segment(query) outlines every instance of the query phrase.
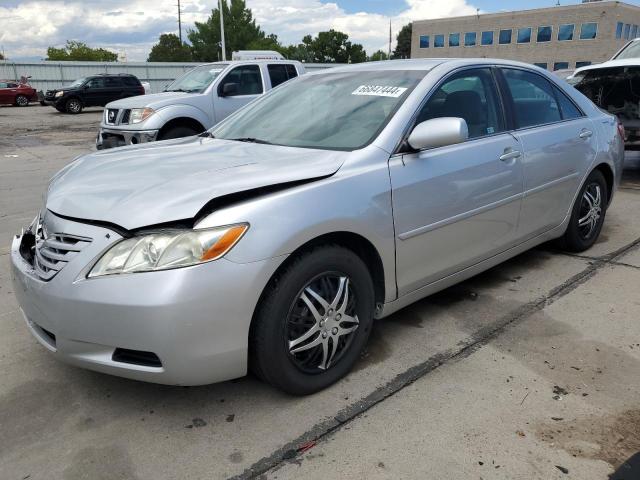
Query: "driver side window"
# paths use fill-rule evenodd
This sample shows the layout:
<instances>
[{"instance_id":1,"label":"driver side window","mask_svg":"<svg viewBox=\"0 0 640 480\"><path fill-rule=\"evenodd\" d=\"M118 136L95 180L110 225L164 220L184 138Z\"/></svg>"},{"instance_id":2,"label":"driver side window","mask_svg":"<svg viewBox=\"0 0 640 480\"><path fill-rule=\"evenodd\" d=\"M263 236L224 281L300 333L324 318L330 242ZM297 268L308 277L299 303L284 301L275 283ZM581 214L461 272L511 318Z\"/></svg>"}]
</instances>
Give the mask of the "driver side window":
<instances>
[{"instance_id":1,"label":"driver side window","mask_svg":"<svg viewBox=\"0 0 640 480\"><path fill-rule=\"evenodd\" d=\"M495 134L505 130L505 124L492 74L489 68L468 69L455 74L447 79L431 96L420 112L416 124L427 120L442 117L456 117L464 119L467 123L470 139Z\"/></svg>"},{"instance_id":2,"label":"driver side window","mask_svg":"<svg viewBox=\"0 0 640 480\"><path fill-rule=\"evenodd\" d=\"M226 84L233 83L238 84L238 93L235 95L255 95L263 93L263 88L262 79L259 65L246 65L237 67L227 74L222 84Z\"/></svg>"}]
</instances>

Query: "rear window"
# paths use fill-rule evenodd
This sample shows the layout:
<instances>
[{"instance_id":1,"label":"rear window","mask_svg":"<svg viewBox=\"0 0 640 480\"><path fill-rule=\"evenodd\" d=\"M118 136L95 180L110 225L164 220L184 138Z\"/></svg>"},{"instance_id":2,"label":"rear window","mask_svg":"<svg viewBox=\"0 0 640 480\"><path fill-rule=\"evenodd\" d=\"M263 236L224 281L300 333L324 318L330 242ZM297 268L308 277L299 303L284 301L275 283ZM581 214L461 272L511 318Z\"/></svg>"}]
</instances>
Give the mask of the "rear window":
<instances>
[{"instance_id":1,"label":"rear window","mask_svg":"<svg viewBox=\"0 0 640 480\"><path fill-rule=\"evenodd\" d=\"M124 77L120 77L125 86L140 86L141 84L139 80L135 77L128 76Z\"/></svg>"},{"instance_id":2,"label":"rear window","mask_svg":"<svg viewBox=\"0 0 640 480\"><path fill-rule=\"evenodd\" d=\"M504 68L503 73L514 103L517 128L524 128L556 122L562 119L559 105L556 100L552 85L546 79L539 75L528 71Z\"/></svg>"},{"instance_id":3,"label":"rear window","mask_svg":"<svg viewBox=\"0 0 640 480\"><path fill-rule=\"evenodd\" d=\"M274 88L292 78L297 77L297 72L294 65L288 64L269 64L267 68L273 89Z\"/></svg>"},{"instance_id":4,"label":"rear window","mask_svg":"<svg viewBox=\"0 0 640 480\"><path fill-rule=\"evenodd\" d=\"M105 77L104 82L105 80L105 87L109 88L110 87L118 87L122 86L122 82L120 78L118 77Z\"/></svg>"}]
</instances>

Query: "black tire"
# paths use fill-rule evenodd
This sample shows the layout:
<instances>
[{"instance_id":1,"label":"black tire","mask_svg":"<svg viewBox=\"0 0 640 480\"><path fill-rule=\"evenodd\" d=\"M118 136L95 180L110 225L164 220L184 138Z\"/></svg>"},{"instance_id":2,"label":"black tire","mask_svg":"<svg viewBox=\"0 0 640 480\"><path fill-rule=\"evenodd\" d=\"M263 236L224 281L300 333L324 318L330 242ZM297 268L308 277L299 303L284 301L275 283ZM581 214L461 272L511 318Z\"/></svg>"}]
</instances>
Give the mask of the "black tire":
<instances>
[{"instance_id":1,"label":"black tire","mask_svg":"<svg viewBox=\"0 0 640 480\"><path fill-rule=\"evenodd\" d=\"M164 140L173 139L191 136L197 135L199 132L189 127L181 126L177 126L179 127L174 127L161 134L158 140Z\"/></svg>"},{"instance_id":2,"label":"black tire","mask_svg":"<svg viewBox=\"0 0 640 480\"><path fill-rule=\"evenodd\" d=\"M15 99L15 105L19 107L25 107L29 105L29 100L26 96L22 95L17 95Z\"/></svg>"},{"instance_id":3,"label":"black tire","mask_svg":"<svg viewBox=\"0 0 640 480\"><path fill-rule=\"evenodd\" d=\"M77 98L71 98L66 101L65 105L65 109L67 113L74 114L78 114L82 111L83 107L82 102Z\"/></svg>"},{"instance_id":4,"label":"black tire","mask_svg":"<svg viewBox=\"0 0 640 480\"><path fill-rule=\"evenodd\" d=\"M46 104L44 100L43 100L39 102L41 106L46 106Z\"/></svg>"},{"instance_id":5,"label":"black tire","mask_svg":"<svg viewBox=\"0 0 640 480\"><path fill-rule=\"evenodd\" d=\"M65 109L59 106L55 106L55 108L58 112L63 113L65 113Z\"/></svg>"},{"instance_id":6,"label":"black tire","mask_svg":"<svg viewBox=\"0 0 640 480\"><path fill-rule=\"evenodd\" d=\"M322 390L343 377L352 369L368 339L372 326L375 303L374 286L369 272L363 260L348 249L333 244L315 248L296 257L267 287L254 317L250 334L250 368L259 378L288 393L296 395L306 395ZM349 279L343 291L348 293L348 301L343 297L346 310L339 309L326 311L317 303L317 311L324 320L325 328L333 327L331 331L321 329L299 345L307 345L328 337L328 351L335 353L323 369L315 364L325 361L322 344L295 354L290 352L289 342L300 337L300 331L304 332L323 324L314 320L310 309L302 304L301 295L318 282L330 285L333 275L338 283L340 278ZM294 312L306 309L312 325L293 322ZM328 322L340 320L339 311L345 313L339 326L343 329L356 327L353 331L339 336L335 324ZM304 365L299 355L305 355L309 365ZM357 327L352 321L354 314L358 319ZM291 339L292 329L298 329ZM295 320L300 323L300 315Z\"/></svg>"},{"instance_id":7,"label":"black tire","mask_svg":"<svg viewBox=\"0 0 640 480\"><path fill-rule=\"evenodd\" d=\"M571 217L566 231L564 235L560 240L560 247L565 250L577 253L585 251L594 245L600 234L605 219L609 195L606 179L600 170L594 170L588 177L580 191L573 207ZM580 220L585 218L590 214L593 221L586 225L580 225ZM595 208L589 206L596 204L591 199L595 197L597 192L599 192L599 201Z\"/></svg>"}]
</instances>

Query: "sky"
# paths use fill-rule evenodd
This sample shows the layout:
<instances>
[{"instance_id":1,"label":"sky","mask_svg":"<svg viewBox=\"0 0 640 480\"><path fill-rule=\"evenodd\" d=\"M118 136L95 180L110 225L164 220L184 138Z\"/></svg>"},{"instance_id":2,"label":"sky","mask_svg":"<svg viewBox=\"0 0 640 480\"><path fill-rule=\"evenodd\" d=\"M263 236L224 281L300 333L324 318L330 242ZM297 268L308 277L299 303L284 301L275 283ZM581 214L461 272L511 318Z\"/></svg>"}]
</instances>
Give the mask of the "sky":
<instances>
[{"instance_id":1,"label":"sky","mask_svg":"<svg viewBox=\"0 0 640 480\"><path fill-rule=\"evenodd\" d=\"M47 46L62 47L68 39L85 42L91 46L107 48L115 52L128 61L144 61L161 33L178 32L176 0L0 0L0 49L7 58L17 60L39 60L45 58ZM387 50L389 20L392 25L394 39L401 26L413 20L475 14L478 10L483 13L551 6L556 5L556 0L334 0L245 0L265 33L275 33L283 44L299 43L304 35L334 28L349 34L351 41L363 44L369 55L378 49ZM205 21L218 0L181 0L183 11L183 33L197 21ZM580 3L580 0L560 0L563 5ZM639 4L640 0L625 0L629 3Z\"/></svg>"}]
</instances>

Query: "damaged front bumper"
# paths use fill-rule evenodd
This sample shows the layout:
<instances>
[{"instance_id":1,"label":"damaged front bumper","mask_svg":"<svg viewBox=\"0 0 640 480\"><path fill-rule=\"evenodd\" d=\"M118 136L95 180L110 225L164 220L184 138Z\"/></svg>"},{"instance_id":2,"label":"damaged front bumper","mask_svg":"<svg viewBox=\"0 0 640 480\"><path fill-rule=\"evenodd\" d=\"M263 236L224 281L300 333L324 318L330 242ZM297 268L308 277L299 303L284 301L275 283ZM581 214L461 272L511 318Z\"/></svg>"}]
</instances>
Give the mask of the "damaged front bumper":
<instances>
[{"instance_id":1,"label":"damaged front bumper","mask_svg":"<svg viewBox=\"0 0 640 480\"><path fill-rule=\"evenodd\" d=\"M159 130L126 130L111 128L101 127L97 135L96 142L96 148L99 150L142 143L146 143L156 141Z\"/></svg>"}]
</instances>

